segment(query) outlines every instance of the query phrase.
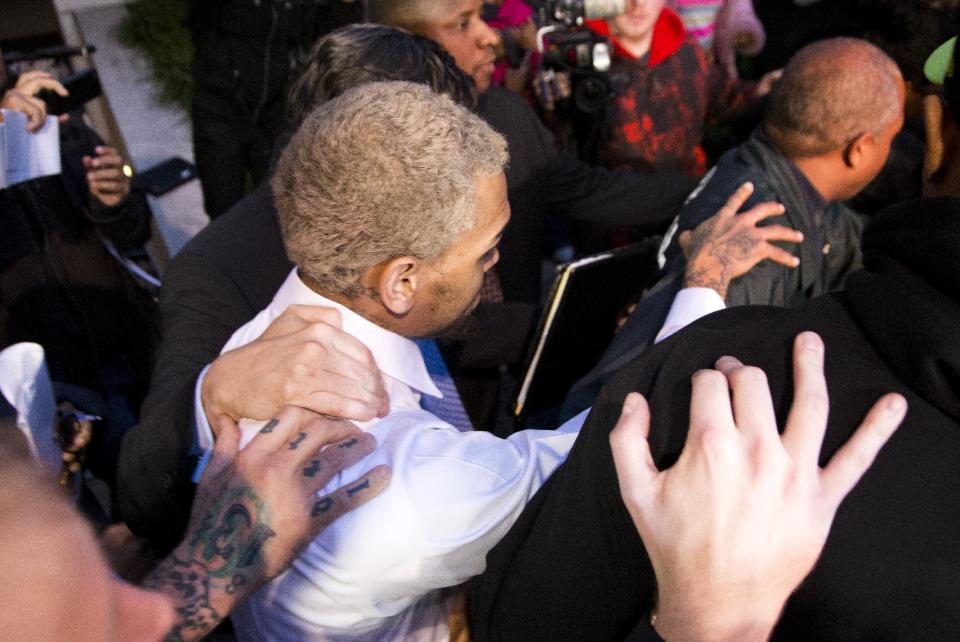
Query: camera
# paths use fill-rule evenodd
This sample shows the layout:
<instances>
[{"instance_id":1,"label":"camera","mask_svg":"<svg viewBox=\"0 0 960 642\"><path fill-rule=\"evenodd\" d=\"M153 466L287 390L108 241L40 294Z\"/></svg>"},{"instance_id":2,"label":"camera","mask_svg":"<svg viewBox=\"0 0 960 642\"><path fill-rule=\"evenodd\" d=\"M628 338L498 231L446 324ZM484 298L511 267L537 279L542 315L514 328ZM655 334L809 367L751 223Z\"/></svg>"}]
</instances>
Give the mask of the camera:
<instances>
[{"instance_id":1,"label":"camera","mask_svg":"<svg viewBox=\"0 0 960 642\"><path fill-rule=\"evenodd\" d=\"M625 0L547 0L540 11L540 28L538 32L538 44L546 67L578 76L591 77L604 73L609 69L611 61L610 43L607 39L593 32L584 26L584 21L590 19L606 19L622 14L625 10Z\"/></svg>"},{"instance_id":2,"label":"camera","mask_svg":"<svg viewBox=\"0 0 960 642\"><path fill-rule=\"evenodd\" d=\"M538 48L541 53L543 68L566 73L570 76L570 104L578 150L582 158L594 157L599 124L612 97L612 87L607 72L610 68L612 55L611 44L608 39L590 30L585 24L586 20L611 18L626 12L625 0L545 0L539 10Z\"/></svg>"}]
</instances>

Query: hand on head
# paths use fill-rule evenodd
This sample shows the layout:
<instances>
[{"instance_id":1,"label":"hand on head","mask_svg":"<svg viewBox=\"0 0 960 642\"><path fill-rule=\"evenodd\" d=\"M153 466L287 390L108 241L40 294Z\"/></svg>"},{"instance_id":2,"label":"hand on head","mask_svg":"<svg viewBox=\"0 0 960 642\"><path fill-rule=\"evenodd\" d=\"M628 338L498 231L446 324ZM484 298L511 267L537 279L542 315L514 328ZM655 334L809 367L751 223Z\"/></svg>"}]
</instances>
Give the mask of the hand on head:
<instances>
[{"instance_id":1,"label":"hand on head","mask_svg":"<svg viewBox=\"0 0 960 642\"><path fill-rule=\"evenodd\" d=\"M822 470L817 463L827 423L829 401L823 371L824 345L815 333L802 333L794 345L794 401L783 435L779 435L764 372L725 356L712 369L694 374L689 431L684 449L674 466L658 472L649 448L649 410L643 397L633 392L627 396L621 417L610 438L623 500L635 524L655 570L658 588L655 627L665 639L767 639L788 597L812 569L821 552L840 503L861 478L906 414L906 401L898 394L887 394L876 403L851 438Z\"/></svg>"},{"instance_id":2,"label":"hand on head","mask_svg":"<svg viewBox=\"0 0 960 642\"><path fill-rule=\"evenodd\" d=\"M804 239L801 232L782 225L758 225L761 221L783 214L785 210L782 204L770 202L761 203L744 212L738 212L755 189L751 183L744 183L717 213L690 232L684 232L678 240L687 259L684 287L705 287L714 289L724 299L731 280L745 274L760 262L767 259L788 267L798 267L799 259L780 247L773 245L774 241L800 243Z\"/></svg>"},{"instance_id":3,"label":"hand on head","mask_svg":"<svg viewBox=\"0 0 960 642\"><path fill-rule=\"evenodd\" d=\"M296 406L322 414L365 422L387 413L389 402L378 367L369 350L355 338L342 331L339 312L329 308L293 305L277 318L257 340L218 357L207 372L201 387L203 405L212 428L216 430L219 415L236 420L243 418L265 420L276 415L283 406Z\"/></svg>"}]
</instances>

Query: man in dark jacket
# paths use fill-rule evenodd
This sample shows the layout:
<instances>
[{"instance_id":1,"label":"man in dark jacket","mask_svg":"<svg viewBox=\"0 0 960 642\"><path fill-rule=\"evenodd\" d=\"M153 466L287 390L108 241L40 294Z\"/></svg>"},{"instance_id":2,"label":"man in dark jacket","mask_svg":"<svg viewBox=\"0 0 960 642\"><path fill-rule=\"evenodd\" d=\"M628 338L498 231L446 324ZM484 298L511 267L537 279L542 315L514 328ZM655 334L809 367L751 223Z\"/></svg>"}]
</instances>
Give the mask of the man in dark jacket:
<instances>
[{"instance_id":1,"label":"man in dark jacket","mask_svg":"<svg viewBox=\"0 0 960 642\"><path fill-rule=\"evenodd\" d=\"M608 439L626 393L636 389L649 398L653 412L649 440L653 461L661 470L677 460L687 433L690 413L676 401L688 394L690 375L728 353L767 372L773 395L773 409L782 422L790 396L790 342L799 331L815 330L826 342L826 374L832 397L845 399L832 408L820 461L825 461L844 443L867 406L881 393L892 389L906 396L910 409L903 425L838 512L819 563L787 603L773 632L773 639L951 639L960 635L955 589L960 563L956 541L960 518L950 507L960 486L960 334L956 320L960 314L960 199L938 197L903 203L877 216L866 229L863 241L864 269L850 275L845 292L826 294L797 308L743 307L712 315L647 351L624 368L602 394L567 461L536 496L507 537L488 555L488 569L472 600L473 639L623 639L656 609L654 574L646 552L620 496ZM948 76L946 91L953 114L944 110L938 97L927 98L929 144L927 195L960 195L960 165L955 147L960 87L956 79Z\"/></svg>"},{"instance_id":2,"label":"man in dark jacket","mask_svg":"<svg viewBox=\"0 0 960 642\"><path fill-rule=\"evenodd\" d=\"M831 39L811 45L797 53L784 69L784 75L772 92L762 126L742 145L726 153L679 213L665 251L666 272L639 304L596 367L572 388L563 414L567 417L589 406L599 390L617 368L651 344L670 314L694 316L686 311L702 307L709 312L725 306L757 304L793 307L821 294L842 288L847 274L861 266L859 241L865 219L847 208L842 201L855 195L875 177L885 162L894 136L903 124L904 85L895 63L873 45L854 39ZM768 222L799 230L803 235L796 267L768 260L732 282L718 296L708 275L689 271L676 234L692 230L714 214L734 190L747 181L754 186L747 207L762 201L779 201L786 211ZM676 297L682 288L688 288L680 299Z\"/></svg>"}]
</instances>

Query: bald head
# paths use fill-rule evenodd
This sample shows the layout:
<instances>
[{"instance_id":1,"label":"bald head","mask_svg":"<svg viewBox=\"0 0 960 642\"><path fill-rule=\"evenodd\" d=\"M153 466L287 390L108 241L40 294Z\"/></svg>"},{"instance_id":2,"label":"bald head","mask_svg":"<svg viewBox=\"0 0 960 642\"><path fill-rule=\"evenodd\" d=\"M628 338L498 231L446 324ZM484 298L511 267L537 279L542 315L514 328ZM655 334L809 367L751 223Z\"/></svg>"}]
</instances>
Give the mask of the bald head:
<instances>
[{"instance_id":1,"label":"bald head","mask_svg":"<svg viewBox=\"0 0 960 642\"><path fill-rule=\"evenodd\" d=\"M903 81L895 62L875 46L861 40L849 38L835 38L817 42L802 49L785 66L783 76L771 92L764 122L766 132L783 153L794 159L817 156L842 148L860 135L866 133L878 134L901 117L903 106Z\"/></svg>"},{"instance_id":2,"label":"bald head","mask_svg":"<svg viewBox=\"0 0 960 642\"><path fill-rule=\"evenodd\" d=\"M0 602L5 606L0 611L0 630L14 639L66 639L65 632L74 630L90 605L88 601L79 597L89 590L88 574L99 565L106 572L98 550L88 528L57 491L55 481L43 475L30 460L9 458L0 454L0 567L4 580L0 585ZM108 630L101 626L90 639L107 639ZM86 542L89 546L84 547L77 542Z\"/></svg>"}]
</instances>

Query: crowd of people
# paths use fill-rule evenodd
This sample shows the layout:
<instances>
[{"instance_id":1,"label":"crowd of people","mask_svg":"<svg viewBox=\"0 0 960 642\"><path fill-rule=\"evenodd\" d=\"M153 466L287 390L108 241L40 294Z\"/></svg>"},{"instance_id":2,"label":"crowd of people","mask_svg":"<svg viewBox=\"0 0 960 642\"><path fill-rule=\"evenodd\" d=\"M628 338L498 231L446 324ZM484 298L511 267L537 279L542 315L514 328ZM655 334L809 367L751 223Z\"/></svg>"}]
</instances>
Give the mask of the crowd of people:
<instances>
[{"instance_id":1,"label":"crowd of people","mask_svg":"<svg viewBox=\"0 0 960 642\"><path fill-rule=\"evenodd\" d=\"M957 8L943 2L624 0L621 14L584 20L568 29L610 46L604 107L587 115L576 106L577 74L555 69L536 43L552 2L456 0L192 1L194 147L210 223L171 260L155 292L129 268L151 232L149 206L120 158L78 113L50 117L42 92L69 93L55 77L35 70L0 77L0 152L10 165L5 132L14 125L44 139L61 170L3 182L0 194L0 516L0 622L10 639L472 640L573 640L952 639L960 635L960 516L948 506L960 485L960 75ZM605 352L535 428L506 410L544 310L544 271L563 245L578 257L639 239L659 245L655 275L637 275L637 296Z\"/></svg>"}]
</instances>

